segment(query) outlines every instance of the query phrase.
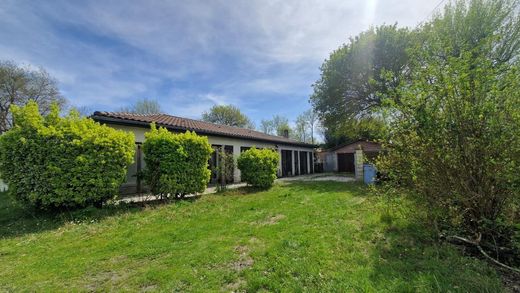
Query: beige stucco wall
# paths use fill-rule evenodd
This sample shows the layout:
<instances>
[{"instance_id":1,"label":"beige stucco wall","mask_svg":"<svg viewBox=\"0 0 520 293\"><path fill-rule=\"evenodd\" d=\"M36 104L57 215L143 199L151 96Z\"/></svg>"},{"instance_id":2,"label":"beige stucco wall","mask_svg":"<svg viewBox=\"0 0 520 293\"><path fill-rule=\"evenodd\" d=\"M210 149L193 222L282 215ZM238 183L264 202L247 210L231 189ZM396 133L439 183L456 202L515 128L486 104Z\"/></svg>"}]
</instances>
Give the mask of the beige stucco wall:
<instances>
[{"instance_id":1,"label":"beige stucco wall","mask_svg":"<svg viewBox=\"0 0 520 293\"><path fill-rule=\"evenodd\" d=\"M210 144L215 145L224 145L233 146L233 153L236 160L240 154L240 147L247 147L268 148L277 149L281 158L281 151L284 150L300 151L313 152L313 148L304 147L273 143L268 143L260 141L214 136L207 136ZM134 133L136 142L142 143L145 139L144 134L150 129L149 128L128 126L113 124L106 124L109 126L114 128ZM240 170L235 167L234 174L234 178L235 182L240 182ZM312 156L310 153L307 157L308 162L307 165L307 172L311 173ZM296 152L293 152L292 166L293 170L292 174L294 174L294 159ZM281 175L281 161L280 159L279 172ZM132 169L133 165L129 167Z\"/></svg>"}]
</instances>

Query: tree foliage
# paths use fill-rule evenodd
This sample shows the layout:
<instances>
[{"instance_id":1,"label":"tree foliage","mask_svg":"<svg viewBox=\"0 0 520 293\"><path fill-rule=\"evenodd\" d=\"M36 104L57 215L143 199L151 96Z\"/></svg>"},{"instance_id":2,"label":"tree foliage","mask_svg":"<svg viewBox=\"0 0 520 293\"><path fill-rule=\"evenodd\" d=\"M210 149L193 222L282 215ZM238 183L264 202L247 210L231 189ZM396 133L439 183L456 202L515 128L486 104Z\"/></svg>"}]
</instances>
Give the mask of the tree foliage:
<instances>
[{"instance_id":1,"label":"tree foliage","mask_svg":"<svg viewBox=\"0 0 520 293\"><path fill-rule=\"evenodd\" d=\"M143 114L143 115L150 114L158 114L162 112L159 102L157 100L147 99L149 98L145 98L137 100L132 106L128 107L123 107L119 110L122 112L128 113Z\"/></svg>"},{"instance_id":2,"label":"tree foliage","mask_svg":"<svg viewBox=\"0 0 520 293\"><path fill-rule=\"evenodd\" d=\"M203 113L202 116L202 120L208 122L219 124L232 126L237 127L253 129L255 128L254 124L246 115L242 113L238 107L231 105L214 105L210 110Z\"/></svg>"},{"instance_id":3,"label":"tree foliage","mask_svg":"<svg viewBox=\"0 0 520 293\"><path fill-rule=\"evenodd\" d=\"M241 180L255 187L264 188L268 188L272 186L277 176L278 165L280 158L278 152L268 149L264 149L260 150L253 147L240 155L237 161L237 165L241 172Z\"/></svg>"},{"instance_id":4,"label":"tree foliage","mask_svg":"<svg viewBox=\"0 0 520 293\"><path fill-rule=\"evenodd\" d=\"M88 118L81 118L74 111L65 117L59 117L59 107L54 106L46 117L41 116L36 102L30 101L25 107L12 106L13 119L15 123L13 128L0 136L0 170L2 179L8 184L10 193L18 200L33 207L45 209L82 207L91 204L98 204L115 197L120 186L124 182L128 165L132 162L134 153L134 138L132 134L104 126Z\"/></svg>"},{"instance_id":5,"label":"tree foliage","mask_svg":"<svg viewBox=\"0 0 520 293\"><path fill-rule=\"evenodd\" d=\"M284 136L284 132L288 132L290 136L292 131L291 127L290 127L288 118L284 117L280 115L274 115L272 119L268 120L262 120L261 123L261 129L264 133L272 135Z\"/></svg>"},{"instance_id":6,"label":"tree foliage","mask_svg":"<svg viewBox=\"0 0 520 293\"><path fill-rule=\"evenodd\" d=\"M188 194L204 192L210 179L211 172L208 168L208 161L213 151L208 141L207 137L197 135L196 133L188 131L184 133L177 134L169 132L165 127L156 128L155 124L152 124L151 130L145 134L145 141L143 144L144 159L146 164L144 172L144 177L152 192L163 197L177 196L181 197Z\"/></svg>"},{"instance_id":7,"label":"tree foliage","mask_svg":"<svg viewBox=\"0 0 520 293\"><path fill-rule=\"evenodd\" d=\"M272 134L276 133L275 130L274 126L273 121L268 119L266 120L262 119L261 122L260 126L260 130L264 133L268 134Z\"/></svg>"},{"instance_id":8,"label":"tree foliage","mask_svg":"<svg viewBox=\"0 0 520 293\"><path fill-rule=\"evenodd\" d=\"M291 132L294 139L304 142L314 144L315 142L315 138L316 130L319 125L318 114L312 109L308 109L310 110L305 111L297 117L295 121L295 125Z\"/></svg>"},{"instance_id":9,"label":"tree foliage","mask_svg":"<svg viewBox=\"0 0 520 293\"><path fill-rule=\"evenodd\" d=\"M338 127L344 127L344 123L349 123L362 117L370 117L375 113L379 113L382 101L386 97L397 99L396 88L406 76L408 60L407 50L410 46L412 38L408 29L399 28L395 25L384 25L375 28L371 28L355 37L350 39L348 43L334 51L321 67L321 78L313 85L314 91L310 99L314 109L322 120L323 126L328 134L329 139L338 139L331 136L338 132Z\"/></svg>"},{"instance_id":10,"label":"tree foliage","mask_svg":"<svg viewBox=\"0 0 520 293\"><path fill-rule=\"evenodd\" d=\"M328 128L323 132L327 147L333 147L345 143L361 140L374 141L378 141L386 138L388 129L387 123L381 118L375 117L366 117L354 119L345 119L345 121L339 125L333 128Z\"/></svg>"},{"instance_id":11,"label":"tree foliage","mask_svg":"<svg viewBox=\"0 0 520 293\"><path fill-rule=\"evenodd\" d=\"M518 1L460 1L453 5L447 5L444 12L419 28L419 41L411 52L410 81L399 88L400 102L390 101L389 105L395 109L388 146L389 153L380 163L379 167L390 175L391 183L409 187L420 201L426 204L430 215L441 231L462 234L470 238L481 235L478 241L511 246L512 230L503 228L504 223L510 228L519 221L518 204L520 194L520 100L519 33L520 29Z\"/></svg>"},{"instance_id":12,"label":"tree foliage","mask_svg":"<svg viewBox=\"0 0 520 293\"><path fill-rule=\"evenodd\" d=\"M61 95L57 85L57 81L53 78L42 68L35 70L29 67L22 67L12 62L4 61L0 63L0 133L3 133L12 127L12 119L10 111L12 105L23 106L30 101L34 101L38 104L40 112L44 115L50 113L53 102L62 107L66 102L65 98Z\"/></svg>"}]
</instances>

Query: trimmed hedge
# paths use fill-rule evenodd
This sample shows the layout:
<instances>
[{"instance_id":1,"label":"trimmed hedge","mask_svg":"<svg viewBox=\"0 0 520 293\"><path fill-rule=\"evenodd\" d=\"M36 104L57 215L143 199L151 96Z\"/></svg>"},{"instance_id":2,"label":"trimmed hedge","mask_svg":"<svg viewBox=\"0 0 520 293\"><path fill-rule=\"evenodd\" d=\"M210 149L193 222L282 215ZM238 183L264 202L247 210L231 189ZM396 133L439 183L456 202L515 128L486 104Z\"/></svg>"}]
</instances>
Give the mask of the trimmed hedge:
<instances>
[{"instance_id":1,"label":"trimmed hedge","mask_svg":"<svg viewBox=\"0 0 520 293\"><path fill-rule=\"evenodd\" d=\"M146 164L144 172L144 178L153 193L165 197L173 196L182 197L187 194L199 193L204 191L210 179L211 172L208 168L208 162L213 151L208 141L207 137L197 135L196 133L188 131L186 133L176 134L170 132L164 128L157 128L152 122L151 131L145 134L146 139L143 145L144 160Z\"/></svg>"},{"instance_id":2,"label":"trimmed hedge","mask_svg":"<svg viewBox=\"0 0 520 293\"><path fill-rule=\"evenodd\" d=\"M279 155L275 150L265 149L260 150L253 147L240 155L237 161L238 168L241 170L241 180L253 186L263 188L268 188L272 186L277 176L277 171L280 158Z\"/></svg>"},{"instance_id":3,"label":"trimmed hedge","mask_svg":"<svg viewBox=\"0 0 520 293\"><path fill-rule=\"evenodd\" d=\"M117 196L120 185L124 182L128 164L132 162L135 149L133 134L120 131L102 125L88 118L80 118L78 112L71 112L67 117L60 117L58 106L54 107L49 115L42 117L35 102L30 102L24 107L11 107L15 124L13 128L0 136L0 176L9 185L9 191L17 200L34 207L42 209L83 207L92 204L98 205Z\"/></svg>"}]
</instances>

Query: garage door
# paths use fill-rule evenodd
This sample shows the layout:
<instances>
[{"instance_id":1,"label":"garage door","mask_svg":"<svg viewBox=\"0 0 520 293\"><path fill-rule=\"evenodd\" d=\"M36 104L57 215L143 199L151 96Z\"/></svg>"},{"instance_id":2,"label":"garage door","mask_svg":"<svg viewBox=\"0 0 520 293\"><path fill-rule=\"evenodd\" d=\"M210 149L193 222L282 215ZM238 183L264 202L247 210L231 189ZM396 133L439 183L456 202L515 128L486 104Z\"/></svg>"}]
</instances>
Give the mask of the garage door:
<instances>
[{"instance_id":1,"label":"garage door","mask_svg":"<svg viewBox=\"0 0 520 293\"><path fill-rule=\"evenodd\" d=\"M348 172L353 173L355 169L354 160L354 154L352 153L345 153L341 154L337 154L338 170L338 172Z\"/></svg>"}]
</instances>

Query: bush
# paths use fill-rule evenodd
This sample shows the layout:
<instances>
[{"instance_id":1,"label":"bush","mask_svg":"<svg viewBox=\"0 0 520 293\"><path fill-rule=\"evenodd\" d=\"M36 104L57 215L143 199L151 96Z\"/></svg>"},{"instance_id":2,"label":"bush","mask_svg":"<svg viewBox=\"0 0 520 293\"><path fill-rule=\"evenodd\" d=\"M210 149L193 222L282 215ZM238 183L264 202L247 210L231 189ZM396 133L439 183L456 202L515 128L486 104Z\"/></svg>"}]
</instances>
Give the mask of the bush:
<instances>
[{"instance_id":1,"label":"bush","mask_svg":"<svg viewBox=\"0 0 520 293\"><path fill-rule=\"evenodd\" d=\"M221 191L225 190L228 182L232 182L234 178L235 162L234 158L232 153L229 153L219 148L218 153L218 167L214 167L214 171L216 175L217 181L217 191Z\"/></svg>"},{"instance_id":2,"label":"bush","mask_svg":"<svg viewBox=\"0 0 520 293\"><path fill-rule=\"evenodd\" d=\"M151 131L145 134L146 139L143 145L144 160L146 164L144 172L144 178L153 193L164 197L168 197L172 195L180 197L185 195L204 191L210 179L211 172L208 168L208 161L213 150L208 141L207 137L199 136L196 133L188 131L186 133L176 134L170 132L164 128L157 129L155 124L151 124Z\"/></svg>"},{"instance_id":3,"label":"bush","mask_svg":"<svg viewBox=\"0 0 520 293\"><path fill-rule=\"evenodd\" d=\"M430 217L442 234L458 235L477 240L484 246L508 246L514 232L512 228L502 228L518 222L518 200L520 196L520 89L520 67L517 50L511 62L499 61L495 54L501 52L507 44L496 43L510 41L507 36L493 35L504 31L510 20L502 18L511 15L511 10L504 6L502 10L498 10L493 1L475 2L465 9L464 2L458 2L456 9L447 10L432 23L424 27L421 37L425 39L413 52L410 67L410 84L403 85L399 90L400 100L395 105L387 156L379 163L379 169L388 172L391 182L411 189L419 202L424 204ZM475 24L490 23L497 26L488 28L488 32L476 35L470 31L474 27L466 24L473 20ZM466 38L454 37L453 31L467 33ZM482 19L476 15L486 16L491 19Z\"/></svg>"},{"instance_id":4,"label":"bush","mask_svg":"<svg viewBox=\"0 0 520 293\"><path fill-rule=\"evenodd\" d=\"M67 117L59 117L59 107L54 107L49 115L42 117L39 113L37 103L30 102L23 108L12 106L13 119L15 123L14 127L0 137L0 170L2 179L8 184L10 193L18 200L33 207L44 209L82 207L91 204L99 204L116 196L120 185L124 182L128 164L132 162L135 148L133 135L101 125L88 118L80 118L76 112L71 112Z\"/></svg>"},{"instance_id":5,"label":"bush","mask_svg":"<svg viewBox=\"0 0 520 293\"><path fill-rule=\"evenodd\" d=\"M266 188L271 187L276 177L280 157L277 152L272 150L267 149L259 150L254 147L240 154L237 163L238 167L241 171L241 180L255 187Z\"/></svg>"}]
</instances>

